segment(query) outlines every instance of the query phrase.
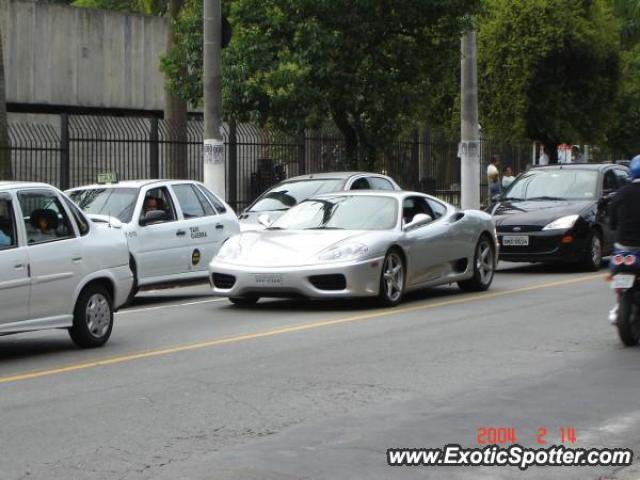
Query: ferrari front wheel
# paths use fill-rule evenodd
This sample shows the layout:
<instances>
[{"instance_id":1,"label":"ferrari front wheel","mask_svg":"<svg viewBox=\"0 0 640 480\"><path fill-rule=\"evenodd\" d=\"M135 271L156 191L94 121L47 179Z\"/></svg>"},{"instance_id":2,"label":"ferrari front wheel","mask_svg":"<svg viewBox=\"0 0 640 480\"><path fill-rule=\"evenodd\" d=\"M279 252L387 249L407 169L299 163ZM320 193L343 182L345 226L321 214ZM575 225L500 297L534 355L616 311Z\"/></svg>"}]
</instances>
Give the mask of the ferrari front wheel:
<instances>
[{"instance_id":1,"label":"ferrari front wheel","mask_svg":"<svg viewBox=\"0 0 640 480\"><path fill-rule=\"evenodd\" d=\"M397 250L391 250L386 254L383 264L380 282L379 302L384 306L394 306L400 303L403 297L405 281L405 271L403 259Z\"/></svg>"}]
</instances>

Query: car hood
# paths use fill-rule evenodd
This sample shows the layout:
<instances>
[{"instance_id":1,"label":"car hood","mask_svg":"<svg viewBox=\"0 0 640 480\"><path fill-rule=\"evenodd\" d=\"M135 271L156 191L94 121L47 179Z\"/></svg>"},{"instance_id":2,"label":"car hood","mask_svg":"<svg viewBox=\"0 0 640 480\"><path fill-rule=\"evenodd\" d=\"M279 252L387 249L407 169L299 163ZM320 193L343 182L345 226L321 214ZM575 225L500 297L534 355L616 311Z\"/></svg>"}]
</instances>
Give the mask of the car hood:
<instances>
[{"instance_id":1,"label":"car hood","mask_svg":"<svg viewBox=\"0 0 640 480\"><path fill-rule=\"evenodd\" d=\"M272 222L276 220L282 216L288 210L273 210L275 211L243 212L239 217L241 231L264 230L264 226L258 222L258 218L262 215L268 215L271 221Z\"/></svg>"},{"instance_id":2,"label":"car hood","mask_svg":"<svg viewBox=\"0 0 640 480\"><path fill-rule=\"evenodd\" d=\"M239 256L231 260L219 260L223 262L240 265L262 267L299 266L325 262L318 260L318 255L330 246L342 242L358 242L369 246L375 243L374 237L384 232L377 232L345 230L280 231L276 230L265 230L261 231L245 231L236 237L240 243L241 249Z\"/></svg>"},{"instance_id":3,"label":"car hood","mask_svg":"<svg viewBox=\"0 0 640 480\"><path fill-rule=\"evenodd\" d=\"M497 226L523 225L540 226L544 226L557 219L569 215L580 214L594 204L593 200L561 200L557 201L507 201L501 202L493 209L493 215Z\"/></svg>"}]
</instances>

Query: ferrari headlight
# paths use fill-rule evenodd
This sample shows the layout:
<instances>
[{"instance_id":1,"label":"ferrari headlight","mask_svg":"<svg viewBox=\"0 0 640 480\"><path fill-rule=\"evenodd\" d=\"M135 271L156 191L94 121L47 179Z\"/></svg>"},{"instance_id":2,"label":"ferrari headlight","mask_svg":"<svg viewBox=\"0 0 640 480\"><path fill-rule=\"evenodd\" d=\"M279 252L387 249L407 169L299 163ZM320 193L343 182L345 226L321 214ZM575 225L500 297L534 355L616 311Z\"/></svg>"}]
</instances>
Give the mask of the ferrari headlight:
<instances>
[{"instance_id":1,"label":"ferrari headlight","mask_svg":"<svg viewBox=\"0 0 640 480\"><path fill-rule=\"evenodd\" d=\"M238 258L242 252L242 248L238 237L232 237L224 243L218 252L216 258L224 260L230 260Z\"/></svg>"},{"instance_id":2,"label":"ferrari headlight","mask_svg":"<svg viewBox=\"0 0 640 480\"><path fill-rule=\"evenodd\" d=\"M575 224L579 217L579 215L571 215L560 218L550 223L543 228L543 230L564 230L572 228Z\"/></svg>"},{"instance_id":3,"label":"ferrari headlight","mask_svg":"<svg viewBox=\"0 0 640 480\"><path fill-rule=\"evenodd\" d=\"M369 250L366 245L359 243L349 243L351 244L346 244L329 247L319 255L319 259L325 261L333 261L350 260L360 258L366 256Z\"/></svg>"}]
</instances>

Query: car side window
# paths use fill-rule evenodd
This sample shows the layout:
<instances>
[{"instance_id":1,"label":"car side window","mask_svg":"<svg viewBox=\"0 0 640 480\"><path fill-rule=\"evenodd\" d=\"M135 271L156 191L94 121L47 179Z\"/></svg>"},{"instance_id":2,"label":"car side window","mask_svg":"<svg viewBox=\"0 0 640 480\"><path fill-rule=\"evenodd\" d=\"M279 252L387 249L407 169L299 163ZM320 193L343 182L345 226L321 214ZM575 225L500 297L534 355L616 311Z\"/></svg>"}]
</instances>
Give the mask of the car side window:
<instances>
[{"instance_id":1,"label":"car side window","mask_svg":"<svg viewBox=\"0 0 640 480\"><path fill-rule=\"evenodd\" d=\"M364 177L356 179L351 186L350 190L367 190L371 189L368 179Z\"/></svg>"},{"instance_id":2,"label":"car side window","mask_svg":"<svg viewBox=\"0 0 640 480\"><path fill-rule=\"evenodd\" d=\"M22 210L28 245L37 244L63 240L75 237L71 226L71 222L59 199L54 192L44 191L24 191L18 193L19 202Z\"/></svg>"},{"instance_id":3,"label":"car side window","mask_svg":"<svg viewBox=\"0 0 640 480\"><path fill-rule=\"evenodd\" d=\"M192 185L188 184L178 184L172 186L181 208L185 219L198 218L215 214L214 210L201 193L199 196L198 193Z\"/></svg>"},{"instance_id":4,"label":"car side window","mask_svg":"<svg viewBox=\"0 0 640 480\"><path fill-rule=\"evenodd\" d=\"M618 181L618 186L621 187L625 185L631 181L629 174L626 170L619 169L615 169L614 171Z\"/></svg>"},{"instance_id":5,"label":"car side window","mask_svg":"<svg viewBox=\"0 0 640 480\"><path fill-rule=\"evenodd\" d=\"M369 177L368 179L371 189L380 190L394 190L394 187L390 181L384 178L380 177Z\"/></svg>"},{"instance_id":6,"label":"car side window","mask_svg":"<svg viewBox=\"0 0 640 480\"><path fill-rule=\"evenodd\" d=\"M90 230L90 227L88 222L77 206L71 201L65 197L64 200L68 208L71 212L76 222L79 231L81 235L84 236L88 234Z\"/></svg>"},{"instance_id":7,"label":"car side window","mask_svg":"<svg viewBox=\"0 0 640 480\"><path fill-rule=\"evenodd\" d=\"M14 210L11 200L7 198L0 198L0 251L17 247L17 233Z\"/></svg>"},{"instance_id":8,"label":"car side window","mask_svg":"<svg viewBox=\"0 0 640 480\"><path fill-rule=\"evenodd\" d=\"M433 213L433 218L436 219L440 218L445 215L447 211L447 207L443 204L437 201L430 199L426 200L431 209Z\"/></svg>"},{"instance_id":9,"label":"car side window","mask_svg":"<svg viewBox=\"0 0 640 480\"><path fill-rule=\"evenodd\" d=\"M201 191L214 207L218 213L222 214L226 212L226 208L222 202L217 197L217 196L208 189L201 185L197 185L198 190Z\"/></svg>"},{"instance_id":10,"label":"car side window","mask_svg":"<svg viewBox=\"0 0 640 480\"><path fill-rule=\"evenodd\" d=\"M616 190L618 186L615 173L611 170L605 171L603 182L603 191L606 195L606 193L610 193Z\"/></svg>"},{"instance_id":11,"label":"car side window","mask_svg":"<svg viewBox=\"0 0 640 480\"><path fill-rule=\"evenodd\" d=\"M432 218L436 218L431 208L424 197L409 197L403 200L403 221L405 225L411 222L417 214L424 214L428 215Z\"/></svg>"},{"instance_id":12,"label":"car side window","mask_svg":"<svg viewBox=\"0 0 640 480\"><path fill-rule=\"evenodd\" d=\"M175 208L167 187L159 187L148 190L145 195L143 203L143 208L141 214L141 219L145 218L149 214L157 216L153 222L154 224L175 221L177 217L175 212ZM162 212L158 214L151 214L152 211Z\"/></svg>"}]
</instances>

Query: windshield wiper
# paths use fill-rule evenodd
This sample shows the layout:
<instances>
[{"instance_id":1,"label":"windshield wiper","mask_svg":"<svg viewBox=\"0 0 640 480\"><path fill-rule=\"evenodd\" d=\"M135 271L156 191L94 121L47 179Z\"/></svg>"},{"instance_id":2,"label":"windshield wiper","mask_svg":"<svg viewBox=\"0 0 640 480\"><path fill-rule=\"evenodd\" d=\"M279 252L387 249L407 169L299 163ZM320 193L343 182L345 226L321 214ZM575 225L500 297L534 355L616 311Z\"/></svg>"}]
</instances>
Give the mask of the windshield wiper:
<instances>
[{"instance_id":1,"label":"windshield wiper","mask_svg":"<svg viewBox=\"0 0 640 480\"><path fill-rule=\"evenodd\" d=\"M513 197L504 197L499 200L504 201L521 201L525 200L523 198Z\"/></svg>"},{"instance_id":2,"label":"windshield wiper","mask_svg":"<svg viewBox=\"0 0 640 480\"><path fill-rule=\"evenodd\" d=\"M529 200L552 200L550 201L559 200L566 200L563 198L551 196L539 196L537 197L533 197L526 199Z\"/></svg>"},{"instance_id":3,"label":"windshield wiper","mask_svg":"<svg viewBox=\"0 0 640 480\"><path fill-rule=\"evenodd\" d=\"M265 230L285 230L283 229L285 228L276 226L274 227L266 227Z\"/></svg>"},{"instance_id":4,"label":"windshield wiper","mask_svg":"<svg viewBox=\"0 0 640 480\"><path fill-rule=\"evenodd\" d=\"M330 226L320 226L318 227L312 227L306 228L303 230L342 230L345 228Z\"/></svg>"}]
</instances>

